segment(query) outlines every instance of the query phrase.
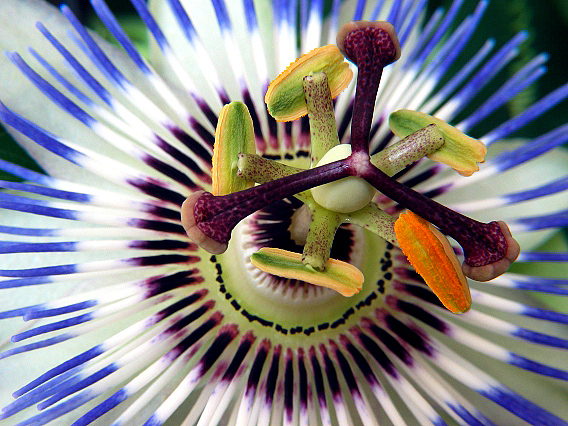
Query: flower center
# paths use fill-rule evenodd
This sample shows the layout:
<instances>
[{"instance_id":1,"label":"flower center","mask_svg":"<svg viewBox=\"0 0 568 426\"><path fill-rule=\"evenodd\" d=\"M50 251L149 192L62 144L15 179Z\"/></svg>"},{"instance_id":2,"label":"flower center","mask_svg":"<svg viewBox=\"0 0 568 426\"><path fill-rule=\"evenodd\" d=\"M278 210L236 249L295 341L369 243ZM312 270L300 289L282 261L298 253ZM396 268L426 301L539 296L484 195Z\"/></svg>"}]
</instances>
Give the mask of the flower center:
<instances>
[{"instance_id":1,"label":"flower center","mask_svg":"<svg viewBox=\"0 0 568 426\"><path fill-rule=\"evenodd\" d=\"M363 179L356 177L348 177L336 181L312 188L311 193L315 201L321 206L333 211L341 213L352 213L368 205L377 191ZM342 144L334 147L325 154L316 166L321 166L339 160L345 159L351 155L351 145Z\"/></svg>"},{"instance_id":2,"label":"flower center","mask_svg":"<svg viewBox=\"0 0 568 426\"><path fill-rule=\"evenodd\" d=\"M484 161L485 149L482 144L440 120L418 112L400 111L391 116L391 130L403 139L375 156L369 157L369 137L377 91L383 67L398 59L400 49L392 25L382 22L360 22L345 25L338 35L338 44L343 54L358 65L357 87L354 101L350 145L339 146L331 96L348 83L350 72L338 58L338 49L320 48L301 58L272 83L265 98L270 113L277 119L287 120L307 113L310 120L311 168L305 171L254 155L254 139L250 117L242 103L234 102L223 108L216 133L214 164L214 195L200 191L189 197L182 207L182 221L190 237L211 253L221 253L226 250L234 228L241 220L276 201L294 196L309 208L309 225L302 253L267 245L251 255L252 265L266 273L331 288L346 297L360 292L366 277L352 264L329 257L336 232L342 223L352 223L374 232L390 243L399 245L444 305L455 312L467 311L471 302L465 277L452 249L443 234L448 234L461 245L465 256L464 272L474 279L490 279L504 272L519 253L518 246L503 223L480 223L457 213L410 189L390 177L410 164L426 156L449 165L466 176L478 169L476 163ZM376 189L412 212L398 219L382 211L371 200Z\"/></svg>"}]
</instances>

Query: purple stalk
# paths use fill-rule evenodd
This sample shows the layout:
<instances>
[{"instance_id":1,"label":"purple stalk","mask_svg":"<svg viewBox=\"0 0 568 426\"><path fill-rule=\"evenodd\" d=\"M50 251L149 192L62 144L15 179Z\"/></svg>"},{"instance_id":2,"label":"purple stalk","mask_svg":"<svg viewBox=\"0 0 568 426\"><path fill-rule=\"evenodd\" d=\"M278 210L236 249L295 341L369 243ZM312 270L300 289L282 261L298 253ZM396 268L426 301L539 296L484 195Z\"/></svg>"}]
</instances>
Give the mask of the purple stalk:
<instances>
[{"instance_id":1,"label":"purple stalk","mask_svg":"<svg viewBox=\"0 0 568 426\"><path fill-rule=\"evenodd\" d=\"M356 64L358 68L358 73L351 128L351 140L352 152L363 152L368 153L369 137L376 97L382 73L384 67L400 57L400 47L394 29L391 24L384 22L359 22L345 25L337 36L338 44L345 56Z\"/></svg>"},{"instance_id":2,"label":"purple stalk","mask_svg":"<svg viewBox=\"0 0 568 426\"><path fill-rule=\"evenodd\" d=\"M452 210L413 190L393 179L371 164L359 175L382 193L420 216L440 229L440 231L450 236L457 241L464 250L465 262L471 266L482 266L496 262L505 256L508 245L498 223L493 221L487 224L474 220Z\"/></svg>"},{"instance_id":3,"label":"purple stalk","mask_svg":"<svg viewBox=\"0 0 568 426\"><path fill-rule=\"evenodd\" d=\"M247 216L277 200L288 197L311 188L343 178L354 174L347 160L341 160L279 179L245 190L222 196L214 196L209 193L204 193L197 201L193 210L194 218L199 229L207 236L220 243L227 243L230 238L232 229L243 219Z\"/></svg>"}]
</instances>

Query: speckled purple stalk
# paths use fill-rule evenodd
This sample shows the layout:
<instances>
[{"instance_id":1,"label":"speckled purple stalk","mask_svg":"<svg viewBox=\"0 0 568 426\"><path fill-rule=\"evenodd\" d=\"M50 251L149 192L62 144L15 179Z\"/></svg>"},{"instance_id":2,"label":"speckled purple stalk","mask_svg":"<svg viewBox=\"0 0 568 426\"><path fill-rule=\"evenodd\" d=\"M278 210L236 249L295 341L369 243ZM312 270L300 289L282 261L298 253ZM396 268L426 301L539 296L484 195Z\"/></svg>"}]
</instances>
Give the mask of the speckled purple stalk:
<instances>
[{"instance_id":1,"label":"speckled purple stalk","mask_svg":"<svg viewBox=\"0 0 568 426\"><path fill-rule=\"evenodd\" d=\"M368 152L369 136L373 115L376 96L383 68L395 59L397 51L396 46L388 32L381 28L365 27L352 31L345 36L343 47L345 55L357 65L358 69L357 84L353 110L351 129L351 143L353 152Z\"/></svg>"},{"instance_id":2,"label":"speckled purple stalk","mask_svg":"<svg viewBox=\"0 0 568 426\"><path fill-rule=\"evenodd\" d=\"M214 196L209 193L203 193L194 206L194 217L198 227L204 234L218 242L225 243L229 241L232 229L243 219L247 216L277 200L292 196L305 190L355 174L346 160L340 160L314 169L308 170L245 190L222 196Z\"/></svg>"},{"instance_id":3,"label":"speckled purple stalk","mask_svg":"<svg viewBox=\"0 0 568 426\"><path fill-rule=\"evenodd\" d=\"M422 195L391 178L374 166L370 165L359 175L384 194L420 216L437 227L444 233L456 240L463 247L466 263L471 266L481 266L493 263L503 258L506 254L508 245L502 232L497 222L482 223L462 215Z\"/></svg>"}]
</instances>

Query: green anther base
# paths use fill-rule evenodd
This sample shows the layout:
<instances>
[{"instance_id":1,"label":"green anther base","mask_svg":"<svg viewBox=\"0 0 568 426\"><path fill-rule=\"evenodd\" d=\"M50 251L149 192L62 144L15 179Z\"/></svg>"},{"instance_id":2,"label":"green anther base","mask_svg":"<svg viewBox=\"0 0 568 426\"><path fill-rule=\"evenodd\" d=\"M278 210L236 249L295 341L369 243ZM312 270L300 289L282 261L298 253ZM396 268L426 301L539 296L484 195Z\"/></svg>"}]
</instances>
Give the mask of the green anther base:
<instances>
[{"instance_id":1,"label":"green anther base","mask_svg":"<svg viewBox=\"0 0 568 426\"><path fill-rule=\"evenodd\" d=\"M264 183L295 174L304 170L299 168L294 167L283 164L276 161L266 159L255 154L249 154L241 153L238 157L237 165L238 169L237 176L243 179L259 183Z\"/></svg>"},{"instance_id":2,"label":"green anther base","mask_svg":"<svg viewBox=\"0 0 568 426\"><path fill-rule=\"evenodd\" d=\"M374 203L369 203L367 206L353 213L346 215L345 222L357 225L378 235L388 242L398 247L399 246L394 229L394 225L396 218L383 211Z\"/></svg>"}]
</instances>

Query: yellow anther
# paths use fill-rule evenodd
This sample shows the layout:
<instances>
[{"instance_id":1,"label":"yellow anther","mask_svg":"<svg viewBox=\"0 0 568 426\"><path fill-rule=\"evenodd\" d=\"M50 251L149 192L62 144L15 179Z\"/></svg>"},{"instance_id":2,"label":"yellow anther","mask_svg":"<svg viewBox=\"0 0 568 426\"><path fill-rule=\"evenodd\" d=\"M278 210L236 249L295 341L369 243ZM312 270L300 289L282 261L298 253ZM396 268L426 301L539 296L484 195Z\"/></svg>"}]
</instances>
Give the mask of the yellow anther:
<instances>
[{"instance_id":1,"label":"yellow anther","mask_svg":"<svg viewBox=\"0 0 568 426\"><path fill-rule=\"evenodd\" d=\"M251 260L254 266L265 272L285 278L296 279L304 281L314 285L326 287L334 290L344 296L351 296L357 293L361 290L364 281L364 277L359 269L348 263L333 259L329 259L324 271L318 271L302 263L302 254L279 249L265 247L251 256Z\"/></svg>"},{"instance_id":2,"label":"yellow anther","mask_svg":"<svg viewBox=\"0 0 568 426\"><path fill-rule=\"evenodd\" d=\"M252 187L255 183L237 176L238 169L237 164L239 153L256 154L254 130L251 116L245 104L237 100L224 106L220 113L215 134L212 174L213 186L212 195L225 195Z\"/></svg>"},{"instance_id":3,"label":"yellow anther","mask_svg":"<svg viewBox=\"0 0 568 426\"><path fill-rule=\"evenodd\" d=\"M327 76L332 98L337 97L347 86L353 77L353 73L340 50L334 45L327 45L313 50L303 55L290 65L271 83L265 96L265 100L269 113L278 121L291 121L299 118L307 114L307 108L304 96L303 81L304 77L313 73L324 72Z\"/></svg>"}]
</instances>

